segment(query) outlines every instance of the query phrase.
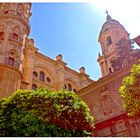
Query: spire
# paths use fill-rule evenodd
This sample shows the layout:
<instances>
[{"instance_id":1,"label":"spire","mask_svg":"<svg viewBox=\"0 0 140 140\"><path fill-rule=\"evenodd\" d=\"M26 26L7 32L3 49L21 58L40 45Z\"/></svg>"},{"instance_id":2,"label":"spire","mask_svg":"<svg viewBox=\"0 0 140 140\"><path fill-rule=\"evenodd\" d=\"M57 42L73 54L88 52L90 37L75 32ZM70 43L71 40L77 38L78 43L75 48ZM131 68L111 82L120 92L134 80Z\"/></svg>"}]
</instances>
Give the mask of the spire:
<instances>
[{"instance_id":1,"label":"spire","mask_svg":"<svg viewBox=\"0 0 140 140\"><path fill-rule=\"evenodd\" d=\"M107 14L106 21L107 19L107 21L111 19L112 19L110 15L109 16L107 9L105 13Z\"/></svg>"}]
</instances>

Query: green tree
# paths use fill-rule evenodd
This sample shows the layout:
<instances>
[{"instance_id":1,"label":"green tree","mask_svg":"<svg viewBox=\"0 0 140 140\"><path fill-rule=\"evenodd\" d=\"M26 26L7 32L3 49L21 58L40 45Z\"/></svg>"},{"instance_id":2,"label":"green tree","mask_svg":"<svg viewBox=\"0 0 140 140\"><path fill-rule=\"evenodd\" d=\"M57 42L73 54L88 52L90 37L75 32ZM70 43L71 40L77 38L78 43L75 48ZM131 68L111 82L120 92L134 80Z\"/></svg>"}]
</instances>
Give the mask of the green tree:
<instances>
[{"instance_id":1,"label":"green tree","mask_svg":"<svg viewBox=\"0 0 140 140\"><path fill-rule=\"evenodd\" d=\"M140 116L140 64L136 64L132 67L130 75L124 78L121 86L119 90L119 92L123 100L123 106L129 116Z\"/></svg>"},{"instance_id":2,"label":"green tree","mask_svg":"<svg viewBox=\"0 0 140 140\"><path fill-rule=\"evenodd\" d=\"M91 117L89 109L87 106L75 93L66 91L67 90L59 91L51 91L44 89L39 89L35 90L31 90L33 91L25 90L20 90L16 92L12 95L6 98L1 99L0 102L0 136L38 136L65 137L65 136L69 137L78 136L76 137L88 136L92 136L93 131L94 127L94 120L92 116Z\"/></svg>"}]
</instances>

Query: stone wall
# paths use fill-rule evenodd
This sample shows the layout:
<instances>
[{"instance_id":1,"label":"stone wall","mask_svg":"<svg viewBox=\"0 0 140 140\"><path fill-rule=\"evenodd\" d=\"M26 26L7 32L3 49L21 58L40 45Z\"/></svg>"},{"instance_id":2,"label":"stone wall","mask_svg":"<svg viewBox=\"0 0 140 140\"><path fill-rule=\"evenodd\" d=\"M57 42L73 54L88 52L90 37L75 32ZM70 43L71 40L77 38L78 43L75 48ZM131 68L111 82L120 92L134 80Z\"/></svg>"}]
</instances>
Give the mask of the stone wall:
<instances>
[{"instance_id":1,"label":"stone wall","mask_svg":"<svg viewBox=\"0 0 140 140\"><path fill-rule=\"evenodd\" d=\"M19 70L17 70L11 67L12 66L7 66L3 64L3 66L1 63L0 68L0 98L5 97L10 95L15 91L18 89L20 89L22 79L21 72L20 74Z\"/></svg>"}]
</instances>

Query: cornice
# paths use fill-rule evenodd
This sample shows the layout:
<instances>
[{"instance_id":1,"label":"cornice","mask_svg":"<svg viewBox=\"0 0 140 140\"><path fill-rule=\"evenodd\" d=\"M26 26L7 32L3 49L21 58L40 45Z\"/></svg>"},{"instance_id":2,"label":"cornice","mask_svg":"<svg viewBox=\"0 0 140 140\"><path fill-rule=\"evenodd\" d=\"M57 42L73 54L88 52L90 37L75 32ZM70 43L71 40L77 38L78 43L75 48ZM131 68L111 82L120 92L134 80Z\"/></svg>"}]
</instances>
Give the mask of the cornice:
<instances>
[{"instance_id":1,"label":"cornice","mask_svg":"<svg viewBox=\"0 0 140 140\"><path fill-rule=\"evenodd\" d=\"M66 66L65 65L65 70L71 73L72 73L80 78L81 78L81 74L78 72ZM85 75L87 78L89 82L93 82L93 80L89 78L89 75L85 74Z\"/></svg>"},{"instance_id":2,"label":"cornice","mask_svg":"<svg viewBox=\"0 0 140 140\"><path fill-rule=\"evenodd\" d=\"M36 56L41 58L54 64L56 64L56 61L45 55L39 52L36 52Z\"/></svg>"},{"instance_id":3,"label":"cornice","mask_svg":"<svg viewBox=\"0 0 140 140\"><path fill-rule=\"evenodd\" d=\"M36 52L36 56L42 58L43 59L50 62L50 63L52 63L56 65L58 64L58 61L54 60L47 56L39 52ZM65 62L63 63L62 64L65 64L63 65L64 66L64 69L66 72L69 72L80 78L81 77L81 74L80 73L66 66L66 63ZM94 80L90 79L86 73L89 82L92 82ZM61 64L61 63L60 63Z\"/></svg>"},{"instance_id":4,"label":"cornice","mask_svg":"<svg viewBox=\"0 0 140 140\"><path fill-rule=\"evenodd\" d=\"M66 66L65 65L65 70L69 72L74 74L75 75L79 77L80 76L79 72L76 71Z\"/></svg>"}]
</instances>

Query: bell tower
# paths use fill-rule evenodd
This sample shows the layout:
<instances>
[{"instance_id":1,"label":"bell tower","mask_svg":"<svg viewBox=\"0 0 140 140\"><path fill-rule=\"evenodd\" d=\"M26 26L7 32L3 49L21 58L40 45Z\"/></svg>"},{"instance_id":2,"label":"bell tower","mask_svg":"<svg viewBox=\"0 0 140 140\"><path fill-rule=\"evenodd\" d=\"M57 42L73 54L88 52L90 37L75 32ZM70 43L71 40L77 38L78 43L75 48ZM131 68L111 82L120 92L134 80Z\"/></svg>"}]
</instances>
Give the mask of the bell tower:
<instances>
[{"instance_id":1,"label":"bell tower","mask_svg":"<svg viewBox=\"0 0 140 140\"><path fill-rule=\"evenodd\" d=\"M17 89L19 89L21 85L23 68L22 67L21 55L22 55L26 37L28 37L28 36L30 32L30 26L29 21L31 14L30 9L31 11L31 4L29 3L0 3L0 97L7 96Z\"/></svg>"},{"instance_id":2,"label":"bell tower","mask_svg":"<svg viewBox=\"0 0 140 140\"><path fill-rule=\"evenodd\" d=\"M117 58L117 54L116 51L118 47L118 43L122 40L127 41L125 40L129 40L129 35L128 33L122 25L116 20L112 19L110 15L109 15L107 11L106 10L107 15L106 17L106 21L103 25L100 32L98 40L100 44L102 52L102 54L99 54L97 61L99 62L100 67L102 75L102 77L107 76L109 74L114 72L113 68L111 64L112 60L116 59Z\"/></svg>"}]
</instances>

